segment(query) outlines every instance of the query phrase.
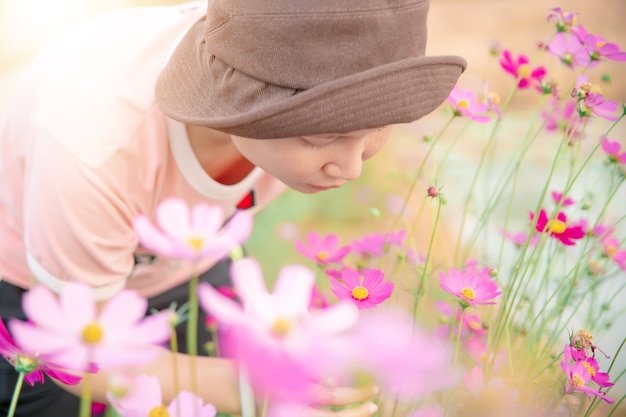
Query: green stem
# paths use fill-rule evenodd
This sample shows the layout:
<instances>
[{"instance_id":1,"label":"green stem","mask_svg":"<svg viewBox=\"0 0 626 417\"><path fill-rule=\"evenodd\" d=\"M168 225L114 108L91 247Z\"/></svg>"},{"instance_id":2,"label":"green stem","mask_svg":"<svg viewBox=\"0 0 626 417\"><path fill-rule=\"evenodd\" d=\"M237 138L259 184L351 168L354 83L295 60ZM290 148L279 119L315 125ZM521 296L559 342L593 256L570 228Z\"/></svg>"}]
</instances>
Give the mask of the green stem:
<instances>
[{"instance_id":1,"label":"green stem","mask_svg":"<svg viewBox=\"0 0 626 417\"><path fill-rule=\"evenodd\" d=\"M461 308L461 311L460 316L458 320L458 328L456 340L455 344L454 361L454 366L456 366L457 365L459 349L460 345L461 333L463 323L463 319L465 308Z\"/></svg>"},{"instance_id":2,"label":"green stem","mask_svg":"<svg viewBox=\"0 0 626 417\"><path fill-rule=\"evenodd\" d=\"M20 394L24 379L25 375L25 373L23 372L19 372L19 375L14 389L8 414L8 417L12 417L14 416L18 400L19 394Z\"/></svg>"},{"instance_id":3,"label":"green stem","mask_svg":"<svg viewBox=\"0 0 626 417\"><path fill-rule=\"evenodd\" d=\"M173 381L176 394L180 392L180 386L178 370L178 363L177 359L178 347L178 343L176 330L174 326L171 326L170 345L170 349L173 353L172 357L173 373Z\"/></svg>"},{"instance_id":4,"label":"green stem","mask_svg":"<svg viewBox=\"0 0 626 417\"><path fill-rule=\"evenodd\" d=\"M425 282L425 278L428 271L429 264L432 257L434 243L442 205L440 197L437 197L437 210L432 231L430 239L429 246L425 261L420 279L418 286L417 292L414 298L413 315L415 321L418 305L418 301L424 288Z\"/></svg>"},{"instance_id":5,"label":"green stem","mask_svg":"<svg viewBox=\"0 0 626 417\"><path fill-rule=\"evenodd\" d=\"M91 417L92 397L91 374L87 372L84 375L82 379L82 391L80 399L79 412L79 417Z\"/></svg>"},{"instance_id":6,"label":"green stem","mask_svg":"<svg viewBox=\"0 0 626 417\"><path fill-rule=\"evenodd\" d=\"M405 212L410 202L411 197L413 194L418 179L420 178L426 163L434 149L434 147L438 140L443 134L451 124L455 117L454 114L446 123L442 128L435 138L431 142L431 144L426 153L422 161L411 182L402 206L391 225L390 230L394 230L399 221L403 218Z\"/></svg>"},{"instance_id":7,"label":"green stem","mask_svg":"<svg viewBox=\"0 0 626 417\"><path fill-rule=\"evenodd\" d=\"M197 274L193 276L189 282L189 314L187 324L187 352L190 356L190 370L192 391L197 394L198 393L197 384L197 376L195 362L195 358L197 355L197 340L198 318L199 303L198 298L198 293L197 289L199 281L200 280Z\"/></svg>"},{"instance_id":8,"label":"green stem","mask_svg":"<svg viewBox=\"0 0 626 417\"><path fill-rule=\"evenodd\" d=\"M619 407L621 404L626 398L626 394L624 394L617 403L616 402L613 408L607 417L612 417L615 412L619 410Z\"/></svg>"},{"instance_id":9,"label":"green stem","mask_svg":"<svg viewBox=\"0 0 626 417\"><path fill-rule=\"evenodd\" d=\"M497 137L497 132L500 126L501 120L499 117L495 123L489 138L483 149L469 187L464 206L455 248L454 253L454 264L458 265L460 261L459 257L462 243L465 226L471 201L474 196L473 193L480 173L483 167L485 160L492 145ZM502 108L506 108L515 94L516 88L513 88L509 93Z\"/></svg>"}]
</instances>

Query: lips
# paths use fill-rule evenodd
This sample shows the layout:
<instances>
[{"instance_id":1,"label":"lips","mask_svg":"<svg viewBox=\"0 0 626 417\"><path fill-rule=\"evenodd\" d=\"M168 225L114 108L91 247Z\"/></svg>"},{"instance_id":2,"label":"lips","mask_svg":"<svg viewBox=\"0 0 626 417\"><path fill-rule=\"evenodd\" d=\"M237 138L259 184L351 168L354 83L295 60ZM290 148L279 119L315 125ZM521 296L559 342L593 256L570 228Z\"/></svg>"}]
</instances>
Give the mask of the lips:
<instances>
[{"instance_id":1,"label":"lips","mask_svg":"<svg viewBox=\"0 0 626 417\"><path fill-rule=\"evenodd\" d=\"M323 191L336 188L340 188L343 184L339 184L339 185L318 186L319 185L309 185L311 188L319 191Z\"/></svg>"}]
</instances>

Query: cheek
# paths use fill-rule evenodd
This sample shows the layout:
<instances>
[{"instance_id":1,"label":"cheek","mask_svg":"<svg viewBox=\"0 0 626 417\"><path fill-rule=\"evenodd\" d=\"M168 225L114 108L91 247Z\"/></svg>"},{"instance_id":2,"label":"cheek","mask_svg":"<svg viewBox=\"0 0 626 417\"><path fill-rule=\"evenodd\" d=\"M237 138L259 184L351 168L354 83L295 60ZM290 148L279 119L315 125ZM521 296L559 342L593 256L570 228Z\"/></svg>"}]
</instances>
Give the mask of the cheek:
<instances>
[{"instance_id":1,"label":"cheek","mask_svg":"<svg viewBox=\"0 0 626 417\"><path fill-rule=\"evenodd\" d=\"M257 140L241 138L235 138L234 142L240 153L255 165L274 176L279 177L302 177L307 176L312 165L311 158L305 158L306 152L296 142L279 139Z\"/></svg>"},{"instance_id":2,"label":"cheek","mask_svg":"<svg viewBox=\"0 0 626 417\"><path fill-rule=\"evenodd\" d=\"M375 137L372 137L363 155L363 160L367 160L374 156L383 148L390 136L390 132L386 130Z\"/></svg>"}]
</instances>

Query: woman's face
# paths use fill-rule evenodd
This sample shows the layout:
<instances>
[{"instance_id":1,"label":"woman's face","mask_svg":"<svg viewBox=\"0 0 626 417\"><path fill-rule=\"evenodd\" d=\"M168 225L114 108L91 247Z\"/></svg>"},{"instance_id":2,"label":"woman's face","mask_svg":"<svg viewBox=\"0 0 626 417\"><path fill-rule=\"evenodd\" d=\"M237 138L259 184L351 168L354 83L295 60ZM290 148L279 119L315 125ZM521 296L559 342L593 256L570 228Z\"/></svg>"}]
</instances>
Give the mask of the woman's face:
<instances>
[{"instance_id":1,"label":"woman's face","mask_svg":"<svg viewBox=\"0 0 626 417\"><path fill-rule=\"evenodd\" d=\"M388 126L381 129L365 129L343 134L329 134L273 139L254 139L232 136L233 142L243 156L252 163L278 179L294 190L304 193L313 193L342 186L348 181L356 179L360 176L362 163L376 154L386 142L392 129Z\"/></svg>"}]
</instances>

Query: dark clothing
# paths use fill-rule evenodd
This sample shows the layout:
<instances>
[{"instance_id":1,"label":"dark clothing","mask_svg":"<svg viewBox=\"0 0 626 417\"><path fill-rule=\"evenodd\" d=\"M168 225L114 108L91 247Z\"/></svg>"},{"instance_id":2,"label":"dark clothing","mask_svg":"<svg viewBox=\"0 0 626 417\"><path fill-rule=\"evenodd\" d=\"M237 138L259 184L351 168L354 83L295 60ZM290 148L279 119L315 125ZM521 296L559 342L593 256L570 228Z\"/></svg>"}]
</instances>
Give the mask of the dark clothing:
<instances>
[{"instance_id":1,"label":"dark clothing","mask_svg":"<svg viewBox=\"0 0 626 417\"><path fill-rule=\"evenodd\" d=\"M44 383L31 386L26 383L22 385L15 416L20 417L69 417L78 416L79 398L63 390L46 375ZM0 281L0 316L6 325L9 318L26 319L21 307L22 296L25 291L5 281ZM9 362L0 357L0 416L7 416L18 374ZM184 283L160 295L150 298L147 314L153 309L162 310L169 308L172 302L176 302L178 307L186 303L189 297L188 284ZM229 271L230 261L224 260L199 277L200 282L206 282L217 288L224 286L231 286ZM204 346L211 338L205 326L205 313L200 308L198 324L198 354L205 354ZM186 323L182 323L177 327L178 347L180 352L187 352L186 335Z\"/></svg>"}]
</instances>

